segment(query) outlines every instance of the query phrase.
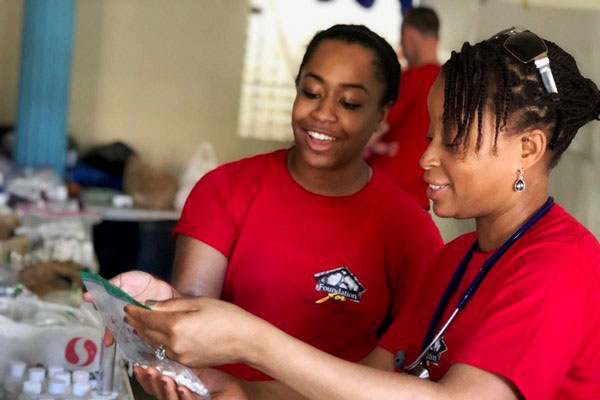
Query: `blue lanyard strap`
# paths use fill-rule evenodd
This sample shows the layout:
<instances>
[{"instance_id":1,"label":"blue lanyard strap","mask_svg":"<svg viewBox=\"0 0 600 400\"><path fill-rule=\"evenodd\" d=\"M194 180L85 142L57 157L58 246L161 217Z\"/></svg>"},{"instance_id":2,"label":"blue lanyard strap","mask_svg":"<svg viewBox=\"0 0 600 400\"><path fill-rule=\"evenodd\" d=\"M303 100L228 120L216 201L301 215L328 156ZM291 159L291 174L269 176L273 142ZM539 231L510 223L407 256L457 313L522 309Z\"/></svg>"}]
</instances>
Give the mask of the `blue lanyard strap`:
<instances>
[{"instance_id":1,"label":"blue lanyard strap","mask_svg":"<svg viewBox=\"0 0 600 400\"><path fill-rule=\"evenodd\" d=\"M480 270L473 280L464 292L457 304L456 309L463 310L471 299L488 273L501 257L525 232L545 215L554 204L554 199L550 196L542 207L517 230L508 240L485 261ZM479 245L477 239L467 252L460 263L444 293L436 309L429 326L421 351L424 351L431 342L435 336L435 331L442 317L444 311L453 294L457 289L466 271L467 267Z\"/></svg>"}]
</instances>

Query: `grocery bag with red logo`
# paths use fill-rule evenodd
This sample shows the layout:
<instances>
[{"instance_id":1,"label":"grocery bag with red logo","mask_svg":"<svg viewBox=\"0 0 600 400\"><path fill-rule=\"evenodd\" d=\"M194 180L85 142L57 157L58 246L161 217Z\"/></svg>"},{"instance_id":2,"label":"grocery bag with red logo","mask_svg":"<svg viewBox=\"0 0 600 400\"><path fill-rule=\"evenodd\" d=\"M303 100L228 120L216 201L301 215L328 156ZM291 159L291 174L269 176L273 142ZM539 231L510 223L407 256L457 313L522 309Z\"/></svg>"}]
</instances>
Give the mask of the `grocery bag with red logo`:
<instances>
[{"instance_id":1,"label":"grocery bag with red logo","mask_svg":"<svg viewBox=\"0 0 600 400\"><path fill-rule=\"evenodd\" d=\"M60 365L69 370L81 369L95 372L99 367L99 358L100 342L103 332L103 325L96 312L88 303L76 308L66 305L45 302L33 297L22 296L16 298L0 297L0 376L3 376L10 360L22 360L31 365L41 364L46 365Z\"/></svg>"}]
</instances>

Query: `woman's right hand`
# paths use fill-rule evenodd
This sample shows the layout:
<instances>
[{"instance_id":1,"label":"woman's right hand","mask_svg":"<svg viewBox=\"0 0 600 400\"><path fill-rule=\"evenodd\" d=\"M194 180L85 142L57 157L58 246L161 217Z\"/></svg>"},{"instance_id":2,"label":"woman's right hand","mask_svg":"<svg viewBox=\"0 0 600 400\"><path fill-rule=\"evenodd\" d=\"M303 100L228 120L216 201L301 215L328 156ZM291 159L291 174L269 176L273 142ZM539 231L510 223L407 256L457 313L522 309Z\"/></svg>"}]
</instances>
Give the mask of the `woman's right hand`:
<instances>
[{"instance_id":1,"label":"woman's right hand","mask_svg":"<svg viewBox=\"0 0 600 400\"><path fill-rule=\"evenodd\" d=\"M200 400L201 396L195 394L185 387L177 384L173 379L167 376L163 375L153 367L143 368L137 365L134 369L135 376L142 387L147 393L161 400ZM212 400L249 400L249 396L242 385L241 381L223 372L208 368L203 369L196 369L194 371L205 385L211 394Z\"/></svg>"},{"instance_id":2,"label":"woman's right hand","mask_svg":"<svg viewBox=\"0 0 600 400\"><path fill-rule=\"evenodd\" d=\"M182 296L170 285L164 281L160 280L145 272L139 271L130 271L116 276L109 281L113 284L118 287L141 303L145 303L148 300L162 301ZM108 347L114 343L114 338L107 328L102 342ZM90 294L86 292L82 295L84 300L91 303L92 299Z\"/></svg>"}]
</instances>

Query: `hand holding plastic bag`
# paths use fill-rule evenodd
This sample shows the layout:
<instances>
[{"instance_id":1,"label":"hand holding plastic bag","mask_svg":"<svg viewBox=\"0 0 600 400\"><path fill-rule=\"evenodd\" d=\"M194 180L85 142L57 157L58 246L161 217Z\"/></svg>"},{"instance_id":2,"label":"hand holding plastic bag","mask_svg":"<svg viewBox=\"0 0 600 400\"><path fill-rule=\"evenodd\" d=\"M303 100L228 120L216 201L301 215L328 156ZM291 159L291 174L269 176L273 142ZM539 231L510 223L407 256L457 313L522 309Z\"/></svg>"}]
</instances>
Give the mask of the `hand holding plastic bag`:
<instances>
[{"instance_id":1,"label":"hand holding plastic bag","mask_svg":"<svg viewBox=\"0 0 600 400\"><path fill-rule=\"evenodd\" d=\"M112 284L128 294L140 303L144 303L148 300L153 300L158 301L167 300L179 296L174 288L166 282L158 279L147 273L140 271L131 271L116 276L109 281ZM114 341L112 333L106 328L103 342L106 346L110 346ZM83 297L85 301L92 303L92 298L90 293L84 293Z\"/></svg>"},{"instance_id":2,"label":"hand holding plastic bag","mask_svg":"<svg viewBox=\"0 0 600 400\"><path fill-rule=\"evenodd\" d=\"M138 334L140 338L153 347L164 346L165 354L170 358L188 366L196 368L242 362L249 362L248 356L255 353L255 346L263 328L271 326L267 322L230 303L207 297L197 297L193 298L180 298L159 302L153 306L153 311L131 306L126 307L127 322Z\"/></svg>"},{"instance_id":3,"label":"hand holding plastic bag","mask_svg":"<svg viewBox=\"0 0 600 400\"><path fill-rule=\"evenodd\" d=\"M208 391L198 377L188 368L159 354L155 349L140 339L131 326L125 323L125 307L130 305L150 311L149 307L145 306L122 290L97 275L83 272L82 279L88 290L88 295L100 313L108 329L126 357L136 365L147 367L152 366L163 374L172 378L179 384L202 396L206 399L211 399ZM141 284L137 289L142 289L137 295L164 293L165 286L157 286L159 290L155 291L149 288L157 288L153 286L144 288Z\"/></svg>"}]
</instances>

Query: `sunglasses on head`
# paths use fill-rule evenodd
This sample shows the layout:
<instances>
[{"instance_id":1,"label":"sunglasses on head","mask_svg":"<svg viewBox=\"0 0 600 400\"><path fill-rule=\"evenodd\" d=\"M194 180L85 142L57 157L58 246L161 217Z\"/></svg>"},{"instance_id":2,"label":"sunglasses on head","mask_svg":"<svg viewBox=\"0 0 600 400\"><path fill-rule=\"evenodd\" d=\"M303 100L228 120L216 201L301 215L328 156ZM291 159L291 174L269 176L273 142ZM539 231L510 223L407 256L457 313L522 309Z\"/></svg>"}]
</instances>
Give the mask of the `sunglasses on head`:
<instances>
[{"instance_id":1,"label":"sunglasses on head","mask_svg":"<svg viewBox=\"0 0 600 400\"><path fill-rule=\"evenodd\" d=\"M523 63L527 63L534 62L539 72L546 91L551 94L558 94L558 92L550 66L550 61L548 57L548 49L544 40L529 30L517 31L515 27L512 27L499 32L491 37L490 41L508 35L505 40L503 46L509 53L519 61Z\"/></svg>"}]
</instances>

